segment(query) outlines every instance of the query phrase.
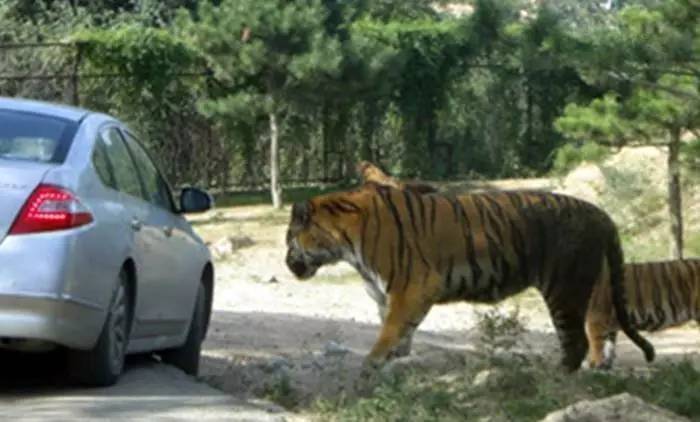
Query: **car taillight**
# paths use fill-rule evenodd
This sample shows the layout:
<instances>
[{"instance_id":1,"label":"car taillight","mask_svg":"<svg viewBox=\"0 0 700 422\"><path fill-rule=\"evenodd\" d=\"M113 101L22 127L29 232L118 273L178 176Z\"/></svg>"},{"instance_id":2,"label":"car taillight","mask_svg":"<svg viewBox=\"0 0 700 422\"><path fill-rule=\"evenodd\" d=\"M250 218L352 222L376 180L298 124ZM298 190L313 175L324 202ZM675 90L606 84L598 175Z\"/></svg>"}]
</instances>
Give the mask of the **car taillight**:
<instances>
[{"instance_id":1,"label":"car taillight","mask_svg":"<svg viewBox=\"0 0 700 422\"><path fill-rule=\"evenodd\" d=\"M92 215L71 192L59 187L50 185L38 185L24 205L9 231L9 235L25 234L69 229L86 225L93 221Z\"/></svg>"}]
</instances>

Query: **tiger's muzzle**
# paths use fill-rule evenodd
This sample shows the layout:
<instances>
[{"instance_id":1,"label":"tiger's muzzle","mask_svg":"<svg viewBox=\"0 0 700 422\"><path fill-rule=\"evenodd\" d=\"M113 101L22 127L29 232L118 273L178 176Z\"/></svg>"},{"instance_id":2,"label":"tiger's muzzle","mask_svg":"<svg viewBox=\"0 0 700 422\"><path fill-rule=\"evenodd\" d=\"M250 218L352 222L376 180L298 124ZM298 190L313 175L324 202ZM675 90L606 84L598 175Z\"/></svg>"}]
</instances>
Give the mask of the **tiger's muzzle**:
<instances>
[{"instance_id":1,"label":"tiger's muzzle","mask_svg":"<svg viewBox=\"0 0 700 422\"><path fill-rule=\"evenodd\" d=\"M291 272L300 280L305 280L314 276L320 266L312 262L309 262L303 254L297 252L290 248L287 253L285 261Z\"/></svg>"}]
</instances>

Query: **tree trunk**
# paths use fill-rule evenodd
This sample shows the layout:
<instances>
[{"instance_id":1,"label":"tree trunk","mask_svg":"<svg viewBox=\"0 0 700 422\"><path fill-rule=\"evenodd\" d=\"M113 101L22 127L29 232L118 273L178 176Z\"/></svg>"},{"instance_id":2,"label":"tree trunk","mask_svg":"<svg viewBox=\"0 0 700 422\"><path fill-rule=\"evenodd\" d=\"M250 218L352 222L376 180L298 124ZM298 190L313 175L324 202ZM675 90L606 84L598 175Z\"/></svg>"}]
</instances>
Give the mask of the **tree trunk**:
<instances>
[{"instance_id":1,"label":"tree trunk","mask_svg":"<svg viewBox=\"0 0 700 422\"><path fill-rule=\"evenodd\" d=\"M270 186L273 205L274 209L281 209L282 205L282 191L279 179L280 172L279 165L279 152L278 125L276 111L271 111L269 114L270 136Z\"/></svg>"},{"instance_id":2,"label":"tree trunk","mask_svg":"<svg viewBox=\"0 0 700 422\"><path fill-rule=\"evenodd\" d=\"M377 110L376 102L373 100L365 102L363 109L363 123L361 129L362 137L361 135L360 156L360 160L366 160L373 161L376 159L373 155L372 145L376 128Z\"/></svg>"},{"instance_id":3,"label":"tree trunk","mask_svg":"<svg viewBox=\"0 0 700 422\"><path fill-rule=\"evenodd\" d=\"M330 117L330 113L329 108L325 103L322 107L322 123L321 121L322 126L321 130L322 130L322 180L324 183L328 181L329 175L329 145Z\"/></svg>"},{"instance_id":4,"label":"tree trunk","mask_svg":"<svg viewBox=\"0 0 700 422\"><path fill-rule=\"evenodd\" d=\"M437 146L437 141L438 119L435 106L428 111L427 115L427 119L426 123L427 127L426 141L428 157L427 168L424 164L423 170L426 170L426 173L434 177L436 172L435 165L436 162L435 157Z\"/></svg>"},{"instance_id":5,"label":"tree trunk","mask_svg":"<svg viewBox=\"0 0 700 422\"><path fill-rule=\"evenodd\" d=\"M683 230L682 209L679 156L681 129L672 129L670 142L668 148L668 192L669 196L668 199L670 218L670 227L672 239L671 250L671 256L675 259L679 259L683 257Z\"/></svg>"}]
</instances>

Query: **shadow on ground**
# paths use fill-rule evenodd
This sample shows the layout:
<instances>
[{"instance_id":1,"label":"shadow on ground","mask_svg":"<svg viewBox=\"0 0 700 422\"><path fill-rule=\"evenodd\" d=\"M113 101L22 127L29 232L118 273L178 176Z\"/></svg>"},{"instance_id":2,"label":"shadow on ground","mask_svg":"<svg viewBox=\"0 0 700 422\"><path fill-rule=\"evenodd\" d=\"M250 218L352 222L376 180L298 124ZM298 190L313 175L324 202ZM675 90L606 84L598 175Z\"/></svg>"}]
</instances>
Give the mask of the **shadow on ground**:
<instances>
[{"instance_id":1,"label":"shadow on ground","mask_svg":"<svg viewBox=\"0 0 700 422\"><path fill-rule=\"evenodd\" d=\"M52 420L154 420L183 421L187 420L266 421L284 420L282 409L267 402L234 398L168 365L162 364L148 356L130 356L124 374L115 386L107 388L85 388L71 385L65 373L64 356L59 352L44 354L24 354L3 352L0 356L0 406L4 420L41 421Z\"/></svg>"}]
</instances>

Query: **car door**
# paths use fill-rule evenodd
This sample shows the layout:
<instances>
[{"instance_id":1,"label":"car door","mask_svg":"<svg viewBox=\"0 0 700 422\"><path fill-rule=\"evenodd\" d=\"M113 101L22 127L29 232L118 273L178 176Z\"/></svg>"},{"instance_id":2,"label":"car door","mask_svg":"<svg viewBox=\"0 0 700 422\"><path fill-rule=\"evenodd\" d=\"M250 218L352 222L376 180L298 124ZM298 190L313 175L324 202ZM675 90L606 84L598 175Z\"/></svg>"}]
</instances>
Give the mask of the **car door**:
<instances>
[{"instance_id":1,"label":"car door","mask_svg":"<svg viewBox=\"0 0 700 422\"><path fill-rule=\"evenodd\" d=\"M163 236L155 229L147 224L151 215L151 205L132 154L128 148L122 134L117 126L111 125L104 128L100 133L109 159L112 165L116 184L121 194L121 202L125 205L124 229L133 232L133 244L132 257L135 262L137 282L136 302L134 306L134 318L131 335L132 339L136 339L158 335L163 331L159 324L160 317L156 306L159 300L159 295L154 293L154 286L158 281L162 270L160 253L162 249Z\"/></svg>"},{"instance_id":2,"label":"car door","mask_svg":"<svg viewBox=\"0 0 700 422\"><path fill-rule=\"evenodd\" d=\"M151 158L137 139L129 131L121 130L133 156L150 203L149 214L144 223L158 237L157 246L159 250L153 252L159 261L152 270L154 279L146 288L145 294L156 299L151 302L154 317L158 319L161 326L181 331L187 328L194 304L202 265L193 260L192 246L180 223L181 217L177 214L170 189Z\"/></svg>"}]
</instances>

